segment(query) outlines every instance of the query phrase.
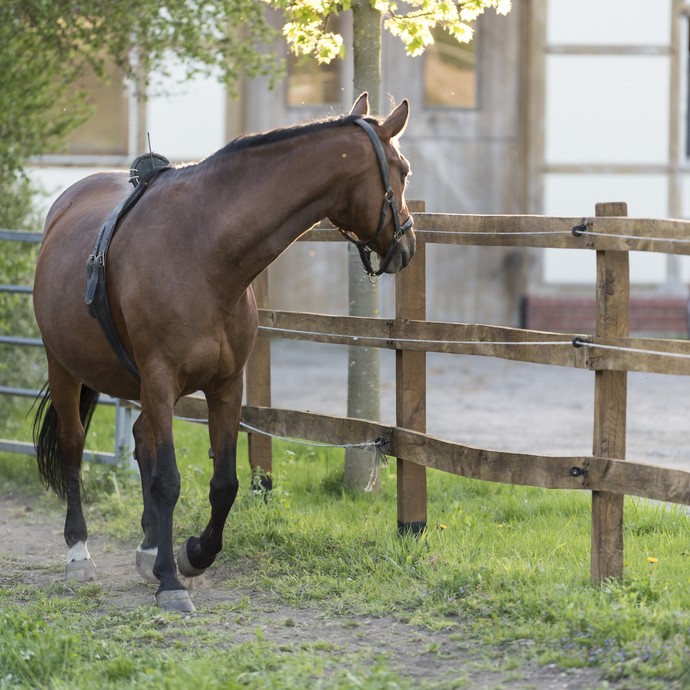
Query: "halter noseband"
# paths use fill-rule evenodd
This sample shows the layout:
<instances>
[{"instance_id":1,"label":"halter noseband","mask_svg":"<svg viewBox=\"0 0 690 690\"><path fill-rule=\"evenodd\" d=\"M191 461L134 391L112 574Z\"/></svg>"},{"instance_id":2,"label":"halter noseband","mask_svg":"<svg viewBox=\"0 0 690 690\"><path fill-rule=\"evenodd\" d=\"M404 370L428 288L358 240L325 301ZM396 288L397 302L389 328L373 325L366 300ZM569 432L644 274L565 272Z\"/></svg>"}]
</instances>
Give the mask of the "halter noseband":
<instances>
[{"instance_id":1,"label":"halter noseband","mask_svg":"<svg viewBox=\"0 0 690 690\"><path fill-rule=\"evenodd\" d=\"M340 232L357 247L366 273L371 277L380 276L388 266L394 255L398 245L403 236L413 225L413 218L411 214L401 226L399 215L398 205L390 182L387 163L383 146L374 128L363 117L359 117L353 121L364 130L372 142L378 161L385 192L378 228L371 238L365 241L359 239L350 232L340 228ZM392 214L395 231L388 250L378 269L374 271L371 264L372 249L368 246L378 239L382 232L385 224L389 209Z\"/></svg>"}]
</instances>

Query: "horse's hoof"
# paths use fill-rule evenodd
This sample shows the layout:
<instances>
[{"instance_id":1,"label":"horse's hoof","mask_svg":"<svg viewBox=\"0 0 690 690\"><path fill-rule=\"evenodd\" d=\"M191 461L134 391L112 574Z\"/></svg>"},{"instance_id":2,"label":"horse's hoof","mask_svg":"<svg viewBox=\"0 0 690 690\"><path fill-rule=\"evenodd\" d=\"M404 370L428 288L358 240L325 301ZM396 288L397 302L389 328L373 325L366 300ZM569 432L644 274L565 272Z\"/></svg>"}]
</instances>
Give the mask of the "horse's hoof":
<instances>
[{"instance_id":1,"label":"horse's hoof","mask_svg":"<svg viewBox=\"0 0 690 690\"><path fill-rule=\"evenodd\" d=\"M182 613L191 613L196 611L194 604L192 602L187 590L183 589L179 590L165 590L157 593L155 597L157 606L162 609Z\"/></svg>"},{"instance_id":2,"label":"horse's hoof","mask_svg":"<svg viewBox=\"0 0 690 690\"><path fill-rule=\"evenodd\" d=\"M65 579L80 582L90 582L96 580L96 570L94 562L90 559L77 560L71 561L66 564L65 571Z\"/></svg>"},{"instance_id":3,"label":"horse's hoof","mask_svg":"<svg viewBox=\"0 0 690 690\"><path fill-rule=\"evenodd\" d=\"M153 569L157 555L157 549L143 549L138 546L136 553L136 570L143 579L147 581L158 583L158 580L153 573Z\"/></svg>"},{"instance_id":4,"label":"horse's hoof","mask_svg":"<svg viewBox=\"0 0 690 690\"><path fill-rule=\"evenodd\" d=\"M201 569L197 568L190 563L188 556L188 544L190 540L188 538L182 545L178 553L177 562L178 569L181 575L191 578L199 576L205 572L206 568Z\"/></svg>"}]
</instances>

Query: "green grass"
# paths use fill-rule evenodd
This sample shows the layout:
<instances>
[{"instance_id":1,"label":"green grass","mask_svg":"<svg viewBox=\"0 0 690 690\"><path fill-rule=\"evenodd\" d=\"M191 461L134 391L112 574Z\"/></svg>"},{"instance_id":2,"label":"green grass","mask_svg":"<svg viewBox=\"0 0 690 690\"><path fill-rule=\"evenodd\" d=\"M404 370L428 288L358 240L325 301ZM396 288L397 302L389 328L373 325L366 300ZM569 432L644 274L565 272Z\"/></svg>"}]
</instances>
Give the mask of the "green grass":
<instances>
[{"instance_id":1,"label":"green grass","mask_svg":"<svg viewBox=\"0 0 690 690\"><path fill-rule=\"evenodd\" d=\"M433 471L429 473L428 529L420 538L396 535L395 464L383 469L380 494L353 494L342 489L342 451L274 442L274 490L267 501L251 492L245 437L241 438L239 467L242 489L230 516L220 563L232 563L236 577L228 587L264 591L290 607L314 606L331 616L387 616L461 639L488 659L504 658L510 648L510 663L556 664L564 668L596 666L616 688L690 688L690 525L683 509L626 498L625 579L594 587L589 580L590 534L590 496L584 492L551 491L472 481ZM264 688L316 687L371 688L409 687L387 659L344 658L339 650L274 646L261 637L222 650L222 665L212 639L209 647L171 642L170 631L181 635L194 624L146 607L128 614L98 610L98 587L70 598L6 583L0 587L0 687L183 687ZM122 470L91 465L84 472L91 531L121 539L137 540L140 505L138 481ZM205 428L176 422L176 442L183 487L176 514L176 542L200 531L208 519L207 498L210 469ZM32 461L0 455L0 475L8 488L40 493ZM96 437L106 443L108 411L95 420ZM102 673L95 679L86 671L97 661Z\"/></svg>"}]
</instances>

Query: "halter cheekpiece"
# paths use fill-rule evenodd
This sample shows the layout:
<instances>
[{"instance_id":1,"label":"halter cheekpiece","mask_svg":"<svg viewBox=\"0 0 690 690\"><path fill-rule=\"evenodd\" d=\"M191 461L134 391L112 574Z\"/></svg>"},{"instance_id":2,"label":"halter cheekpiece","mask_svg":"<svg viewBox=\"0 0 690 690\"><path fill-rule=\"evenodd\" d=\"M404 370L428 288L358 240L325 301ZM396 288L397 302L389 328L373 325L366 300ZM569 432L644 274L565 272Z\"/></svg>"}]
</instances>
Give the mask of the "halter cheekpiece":
<instances>
[{"instance_id":1,"label":"halter cheekpiece","mask_svg":"<svg viewBox=\"0 0 690 690\"><path fill-rule=\"evenodd\" d=\"M394 255L400 241L405 234L413 225L413 218L411 214L404 223L400 224L400 219L398 205L390 182L388 165L382 143L375 130L367 120L360 116L352 121L365 131L372 143L378 161L384 188L384 198L378 226L376 231L372 237L365 241L358 239L353 233L339 228L340 232L357 247L365 272L371 277L376 277L384 273ZM379 238L383 230L390 209L395 229L388 251L376 271L372 268L371 259L372 250L369 246Z\"/></svg>"}]
</instances>

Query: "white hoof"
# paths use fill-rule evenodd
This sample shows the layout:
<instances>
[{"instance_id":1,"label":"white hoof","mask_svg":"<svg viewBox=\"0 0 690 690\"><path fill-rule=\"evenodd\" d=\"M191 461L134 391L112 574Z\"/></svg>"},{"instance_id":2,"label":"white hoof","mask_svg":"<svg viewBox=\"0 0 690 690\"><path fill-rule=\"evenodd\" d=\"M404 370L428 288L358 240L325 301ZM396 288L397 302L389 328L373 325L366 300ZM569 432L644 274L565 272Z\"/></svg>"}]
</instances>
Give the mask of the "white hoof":
<instances>
[{"instance_id":1,"label":"white hoof","mask_svg":"<svg viewBox=\"0 0 690 690\"><path fill-rule=\"evenodd\" d=\"M90 582L96 580L96 570L94 562L90 559L71 561L66 564L65 571L65 579L80 582Z\"/></svg>"},{"instance_id":2,"label":"white hoof","mask_svg":"<svg viewBox=\"0 0 690 690\"><path fill-rule=\"evenodd\" d=\"M157 606L162 609L172 611L183 613L191 613L196 611L195 607L191 600L188 591L184 590L170 590L157 593L155 597Z\"/></svg>"},{"instance_id":3,"label":"white hoof","mask_svg":"<svg viewBox=\"0 0 690 690\"><path fill-rule=\"evenodd\" d=\"M182 545L178 553L177 562L178 569L181 575L190 578L197 577L203 574L206 569L199 569L193 566L188 559L187 549L189 538Z\"/></svg>"},{"instance_id":4,"label":"white hoof","mask_svg":"<svg viewBox=\"0 0 690 690\"><path fill-rule=\"evenodd\" d=\"M145 549L138 547L136 551L136 569L139 574L144 580L157 583L158 580L153 573L153 569L157 555L157 548Z\"/></svg>"}]
</instances>

